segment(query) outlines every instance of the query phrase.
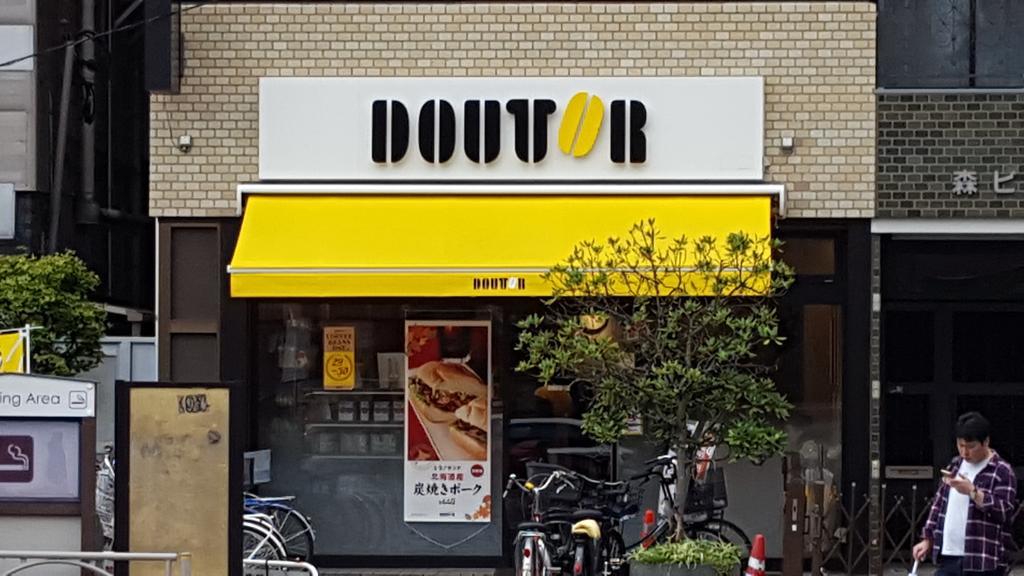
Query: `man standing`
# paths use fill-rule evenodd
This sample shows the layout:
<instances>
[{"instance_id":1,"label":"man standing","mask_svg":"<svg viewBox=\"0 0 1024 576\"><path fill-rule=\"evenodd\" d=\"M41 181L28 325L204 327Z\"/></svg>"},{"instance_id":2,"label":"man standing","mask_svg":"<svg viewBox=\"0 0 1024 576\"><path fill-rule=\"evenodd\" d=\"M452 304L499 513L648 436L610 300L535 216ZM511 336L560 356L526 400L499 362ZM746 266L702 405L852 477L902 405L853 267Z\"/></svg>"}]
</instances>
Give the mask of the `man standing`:
<instances>
[{"instance_id":1,"label":"man standing","mask_svg":"<svg viewBox=\"0 0 1024 576\"><path fill-rule=\"evenodd\" d=\"M957 447L959 454L946 469L942 469L943 479L932 505L923 533L924 539L912 548L914 559L921 560L930 554L938 569L935 576L1003 576L1010 562L1003 542L1009 538L1011 520L1016 508L1016 479L1011 466L990 448L990 423L976 411L961 415L956 424Z\"/></svg>"}]
</instances>

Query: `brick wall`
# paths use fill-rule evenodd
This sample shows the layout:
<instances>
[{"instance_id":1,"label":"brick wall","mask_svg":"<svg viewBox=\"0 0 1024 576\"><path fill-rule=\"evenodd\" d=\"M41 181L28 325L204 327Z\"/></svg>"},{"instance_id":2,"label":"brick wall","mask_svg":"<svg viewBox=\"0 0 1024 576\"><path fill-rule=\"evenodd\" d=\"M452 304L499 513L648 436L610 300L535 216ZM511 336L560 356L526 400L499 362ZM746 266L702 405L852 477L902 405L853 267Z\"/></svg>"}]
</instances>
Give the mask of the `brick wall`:
<instances>
[{"instance_id":1,"label":"brick wall","mask_svg":"<svg viewBox=\"0 0 1024 576\"><path fill-rule=\"evenodd\" d=\"M182 15L186 64L180 95L152 97L150 212L157 217L233 216L236 183L257 181L259 76L764 76L766 180L788 184L790 217L870 217L874 215L875 109L875 4L865 1L838 2L754 2L503 4L220 3L199 7ZM186 155L173 146L177 136L186 133L193 135L193 149ZM796 149L788 155L779 148L782 137L794 137Z\"/></svg>"},{"instance_id":2,"label":"brick wall","mask_svg":"<svg viewBox=\"0 0 1024 576\"><path fill-rule=\"evenodd\" d=\"M878 183L877 216L883 218L1024 218L1024 94L965 94L892 94L880 96L878 112ZM972 194L962 185L962 194L956 194L954 178L961 172L974 173L978 190ZM995 190L997 171L1001 179L1017 172L1013 180L999 183L999 188L1010 192L1000 193Z\"/></svg>"}]
</instances>

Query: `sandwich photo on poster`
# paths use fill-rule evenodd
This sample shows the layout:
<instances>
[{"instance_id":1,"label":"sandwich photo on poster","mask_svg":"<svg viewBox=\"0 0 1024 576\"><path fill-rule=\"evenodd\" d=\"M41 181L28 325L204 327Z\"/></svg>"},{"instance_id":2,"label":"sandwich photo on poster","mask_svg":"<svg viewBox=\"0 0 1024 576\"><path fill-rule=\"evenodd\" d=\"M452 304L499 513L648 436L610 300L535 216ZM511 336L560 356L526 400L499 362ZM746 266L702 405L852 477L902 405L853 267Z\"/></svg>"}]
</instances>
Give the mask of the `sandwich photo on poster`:
<instances>
[{"instance_id":1,"label":"sandwich photo on poster","mask_svg":"<svg viewBox=\"0 0 1024 576\"><path fill-rule=\"evenodd\" d=\"M406 326L406 357L405 480L404 514L406 522L489 522L491 517L490 470L491 342L490 321L407 321Z\"/></svg>"}]
</instances>

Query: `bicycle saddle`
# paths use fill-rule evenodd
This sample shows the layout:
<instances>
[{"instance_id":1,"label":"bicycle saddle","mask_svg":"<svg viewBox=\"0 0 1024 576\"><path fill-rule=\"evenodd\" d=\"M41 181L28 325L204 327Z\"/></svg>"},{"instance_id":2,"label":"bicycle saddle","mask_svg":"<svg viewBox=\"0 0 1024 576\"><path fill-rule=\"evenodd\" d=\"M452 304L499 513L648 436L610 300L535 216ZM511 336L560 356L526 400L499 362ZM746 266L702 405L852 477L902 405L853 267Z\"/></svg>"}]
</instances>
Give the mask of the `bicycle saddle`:
<instances>
[{"instance_id":1,"label":"bicycle saddle","mask_svg":"<svg viewBox=\"0 0 1024 576\"><path fill-rule=\"evenodd\" d=\"M545 524L538 522L529 521L517 524L517 530L522 531L527 530L544 531L546 528Z\"/></svg>"},{"instance_id":2,"label":"bicycle saddle","mask_svg":"<svg viewBox=\"0 0 1024 576\"><path fill-rule=\"evenodd\" d=\"M577 522L590 519L597 520L603 520L606 516L606 514L596 509L581 509L573 511L570 515L570 519Z\"/></svg>"}]
</instances>

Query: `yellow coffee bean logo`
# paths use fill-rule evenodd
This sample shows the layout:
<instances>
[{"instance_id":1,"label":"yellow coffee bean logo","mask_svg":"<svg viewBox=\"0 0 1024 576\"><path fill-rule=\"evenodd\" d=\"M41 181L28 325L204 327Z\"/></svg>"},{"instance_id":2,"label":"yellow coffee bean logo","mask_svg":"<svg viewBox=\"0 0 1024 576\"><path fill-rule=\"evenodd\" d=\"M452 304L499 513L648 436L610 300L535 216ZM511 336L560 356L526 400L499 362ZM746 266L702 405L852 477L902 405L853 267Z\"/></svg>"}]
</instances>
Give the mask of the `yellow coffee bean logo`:
<instances>
[{"instance_id":1,"label":"yellow coffee bean logo","mask_svg":"<svg viewBox=\"0 0 1024 576\"><path fill-rule=\"evenodd\" d=\"M604 112L604 105L600 98L595 95L591 97L587 92L578 92L569 101L559 129L559 147L563 153L579 157L585 156L592 150L597 138L602 123Z\"/></svg>"}]
</instances>

